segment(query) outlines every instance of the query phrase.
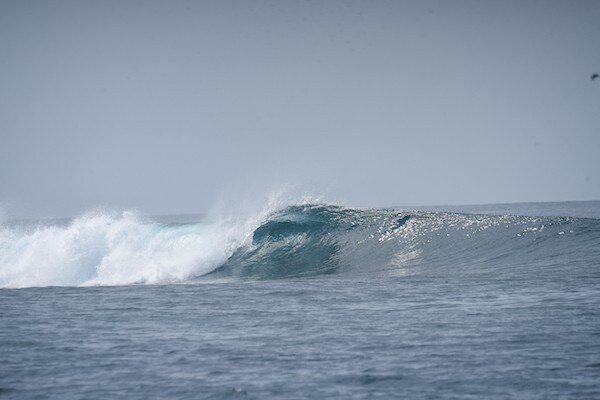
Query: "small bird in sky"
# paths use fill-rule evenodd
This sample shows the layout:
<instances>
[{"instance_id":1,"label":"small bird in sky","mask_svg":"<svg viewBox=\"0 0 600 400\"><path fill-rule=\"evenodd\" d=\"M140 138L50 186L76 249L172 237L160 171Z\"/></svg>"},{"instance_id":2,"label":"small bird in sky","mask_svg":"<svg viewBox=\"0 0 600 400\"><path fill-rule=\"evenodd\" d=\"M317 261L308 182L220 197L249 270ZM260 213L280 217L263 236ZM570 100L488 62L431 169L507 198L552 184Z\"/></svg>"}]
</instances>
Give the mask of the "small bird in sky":
<instances>
[{"instance_id":1,"label":"small bird in sky","mask_svg":"<svg viewBox=\"0 0 600 400\"><path fill-rule=\"evenodd\" d=\"M600 75L597 73L595 73L591 75L591 80L593 81L599 77Z\"/></svg>"}]
</instances>

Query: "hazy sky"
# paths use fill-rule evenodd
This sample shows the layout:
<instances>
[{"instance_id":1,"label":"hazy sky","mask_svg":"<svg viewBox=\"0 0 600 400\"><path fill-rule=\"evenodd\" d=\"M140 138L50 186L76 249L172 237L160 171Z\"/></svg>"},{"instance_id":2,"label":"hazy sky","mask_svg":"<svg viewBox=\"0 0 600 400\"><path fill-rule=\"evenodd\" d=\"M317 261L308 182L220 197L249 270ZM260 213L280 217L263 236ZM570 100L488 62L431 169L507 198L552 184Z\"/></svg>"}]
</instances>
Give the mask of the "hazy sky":
<instances>
[{"instance_id":1,"label":"hazy sky","mask_svg":"<svg viewBox=\"0 0 600 400\"><path fill-rule=\"evenodd\" d=\"M600 70L600 1L218 1L14 1L0 0L0 207L11 216L69 216L96 207L133 208L149 214L203 212L225 198L233 203L289 185L355 206L378 206L600 199L600 79L592 81L589 75Z\"/></svg>"}]
</instances>

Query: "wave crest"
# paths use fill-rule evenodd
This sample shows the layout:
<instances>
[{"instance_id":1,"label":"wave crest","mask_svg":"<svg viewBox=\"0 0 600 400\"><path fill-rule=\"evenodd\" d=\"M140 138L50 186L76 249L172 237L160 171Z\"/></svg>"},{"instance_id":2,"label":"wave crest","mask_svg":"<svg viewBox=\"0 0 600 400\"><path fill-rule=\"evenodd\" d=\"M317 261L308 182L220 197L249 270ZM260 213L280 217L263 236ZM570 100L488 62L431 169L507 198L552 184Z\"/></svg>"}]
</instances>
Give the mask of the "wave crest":
<instances>
[{"instance_id":1,"label":"wave crest","mask_svg":"<svg viewBox=\"0 0 600 400\"><path fill-rule=\"evenodd\" d=\"M225 218L210 222L163 223L143 221L129 212L117 217L99 214L80 217L68 223L32 228L0 227L0 287L115 285L142 283L182 282L221 279L276 279L338 274L453 274L458 277L476 273L512 279L522 273L552 274L553 268L563 268L568 265L574 273L590 273L589 267L600 264L600 220L565 217L533 217L476 215L435 212L410 212L382 209L353 209L321 204L299 204L281 208L267 209L250 218Z\"/></svg>"}]
</instances>

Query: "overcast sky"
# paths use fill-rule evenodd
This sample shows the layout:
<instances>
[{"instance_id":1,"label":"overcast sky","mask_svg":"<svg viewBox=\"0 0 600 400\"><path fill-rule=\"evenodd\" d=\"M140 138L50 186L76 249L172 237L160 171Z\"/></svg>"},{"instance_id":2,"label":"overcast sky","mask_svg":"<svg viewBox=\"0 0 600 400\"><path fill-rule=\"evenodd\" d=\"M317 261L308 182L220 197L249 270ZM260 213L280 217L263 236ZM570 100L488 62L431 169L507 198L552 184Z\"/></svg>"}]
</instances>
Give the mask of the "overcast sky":
<instances>
[{"instance_id":1,"label":"overcast sky","mask_svg":"<svg viewBox=\"0 0 600 400\"><path fill-rule=\"evenodd\" d=\"M232 204L288 185L357 207L600 199L600 79L593 81L589 77L600 70L600 1L214 1L42 1L0 0L0 206L9 216L71 216L96 207L137 209L148 214L204 212L226 197Z\"/></svg>"}]
</instances>

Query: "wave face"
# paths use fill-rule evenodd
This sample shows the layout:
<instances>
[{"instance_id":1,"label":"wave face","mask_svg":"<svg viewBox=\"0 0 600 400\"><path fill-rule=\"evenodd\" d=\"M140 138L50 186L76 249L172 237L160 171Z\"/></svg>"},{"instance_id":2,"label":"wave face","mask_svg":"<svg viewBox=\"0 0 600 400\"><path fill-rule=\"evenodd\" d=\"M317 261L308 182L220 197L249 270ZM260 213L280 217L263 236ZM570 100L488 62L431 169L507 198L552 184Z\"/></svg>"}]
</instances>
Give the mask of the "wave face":
<instances>
[{"instance_id":1,"label":"wave face","mask_svg":"<svg viewBox=\"0 0 600 400\"><path fill-rule=\"evenodd\" d=\"M128 212L121 216L91 215L78 218L68 223L32 227L6 226L0 228L0 287L111 285L180 282L221 279L282 279L335 274L349 276L378 274L397 275L438 275L466 277L484 274L500 279L565 274L598 276L600 263L600 220L587 218L457 214L441 212L349 209L331 205L303 204L263 213L253 218L229 219L211 222L164 223L143 221Z\"/></svg>"},{"instance_id":2,"label":"wave face","mask_svg":"<svg viewBox=\"0 0 600 400\"><path fill-rule=\"evenodd\" d=\"M543 217L498 215L478 215L437 212L407 212L383 209L375 210L346 209L333 206L306 205L287 208L273 214L254 231L251 243L241 247L218 269L211 275L258 279L274 279L329 274L364 274L383 273L393 275L421 274L474 275L486 274L498 277L517 277L539 272L547 275L568 268L574 273L583 271L597 273L600 262L600 220L568 217Z\"/></svg>"}]
</instances>

